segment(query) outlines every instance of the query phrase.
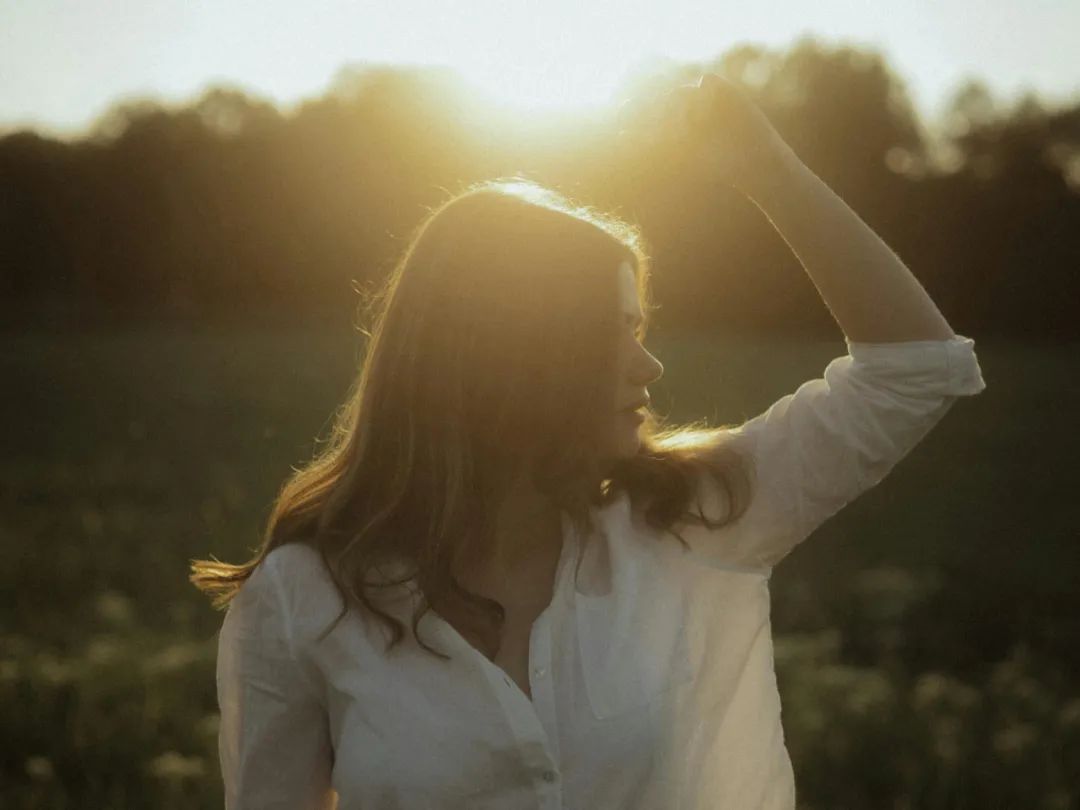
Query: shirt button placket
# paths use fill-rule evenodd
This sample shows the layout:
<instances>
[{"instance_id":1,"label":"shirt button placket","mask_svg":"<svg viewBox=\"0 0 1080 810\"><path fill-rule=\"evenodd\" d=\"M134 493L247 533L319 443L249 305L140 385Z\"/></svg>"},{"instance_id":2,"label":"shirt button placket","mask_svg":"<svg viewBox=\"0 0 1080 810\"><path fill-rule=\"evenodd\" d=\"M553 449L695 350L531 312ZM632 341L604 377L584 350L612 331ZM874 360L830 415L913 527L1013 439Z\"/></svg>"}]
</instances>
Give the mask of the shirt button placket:
<instances>
[{"instance_id":1,"label":"shirt button placket","mask_svg":"<svg viewBox=\"0 0 1080 810\"><path fill-rule=\"evenodd\" d=\"M561 791L557 784L559 777L558 773L554 769L548 768L541 772L540 776L543 781L548 787L542 791L542 801L541 805L544 810L567 810L562 806Z\"/></svg>"},{"instance_id":2,"label":"shirt button placket","mask_svg":"<svg viewBox=\"0 0 1080 810\"><path fill-rule=\"evenodd\" d=\"M543 789L543 795L540 806L545 810L569 810L563 804L562 792L556 783L558 780L558 772L550 768L541 773L540 778L549 786Z\"/></svg>"}]
</instances>

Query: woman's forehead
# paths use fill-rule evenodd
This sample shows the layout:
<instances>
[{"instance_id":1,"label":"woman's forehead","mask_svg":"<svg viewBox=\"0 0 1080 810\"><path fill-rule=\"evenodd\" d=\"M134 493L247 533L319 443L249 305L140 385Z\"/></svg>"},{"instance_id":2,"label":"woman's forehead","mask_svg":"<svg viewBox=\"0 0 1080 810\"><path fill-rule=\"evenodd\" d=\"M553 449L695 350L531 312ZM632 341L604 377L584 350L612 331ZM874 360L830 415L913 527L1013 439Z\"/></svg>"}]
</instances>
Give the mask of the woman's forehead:
<instances>
[{"instance_id":1,"label":"woman's forehead","mask_svg":"<svg viewBox=\"0 0 1080 810\"><path fill-rule=\"evenodd\" d=\"M620 265L618 272L621 309L628 314L640 315L640 303L638 297L636 278L629 262L624 260Z\"/></svg>"}]
</instances>

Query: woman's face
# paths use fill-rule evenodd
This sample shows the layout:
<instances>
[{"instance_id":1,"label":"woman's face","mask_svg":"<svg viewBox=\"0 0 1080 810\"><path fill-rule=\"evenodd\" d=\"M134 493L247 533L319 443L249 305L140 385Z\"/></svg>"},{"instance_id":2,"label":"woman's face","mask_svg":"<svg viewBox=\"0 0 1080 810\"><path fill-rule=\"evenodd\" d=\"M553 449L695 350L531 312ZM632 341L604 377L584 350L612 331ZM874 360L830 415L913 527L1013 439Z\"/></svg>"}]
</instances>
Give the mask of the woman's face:
<instances>
[{"instance_id":1,"label":"woman's face","mask_svg":"<svg viewBox=\"0 0 1080 810\"><path fill-rule=\"evenodd\" d=\"M624 261L618 269L621 325L616 360L616 396L613 404L612 427L608 448L609 454L616 458L624 458L632 456L637 452L639 444L638 430L644 418L632 410L649 397L646 386L660 378L663 372L663 365L646 350L636 337L636 329L643 316L638 298L634 273L631 265Z\"/></svg>"}]
</instances>

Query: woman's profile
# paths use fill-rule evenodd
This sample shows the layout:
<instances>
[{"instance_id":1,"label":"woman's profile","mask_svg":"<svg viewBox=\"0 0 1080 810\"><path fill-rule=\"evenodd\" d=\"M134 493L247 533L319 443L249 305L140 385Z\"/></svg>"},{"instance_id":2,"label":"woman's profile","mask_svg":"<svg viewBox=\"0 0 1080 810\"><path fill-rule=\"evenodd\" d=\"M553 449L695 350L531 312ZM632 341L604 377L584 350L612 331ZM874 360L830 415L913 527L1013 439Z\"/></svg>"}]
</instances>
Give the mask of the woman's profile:
<instances>
[{"instance_id":1,"label":"woman's profile","mask_svg":"<svg viewBox=\"0 0 1080 810\"><path fill-rule=\"evenodd\" d=\"M244 564L193 560L191 580L226 612L218 643L219 749L227 808L795 808L795 785L781 725L769 619L771 569L830 516L878 482L938 423L956 399L985 388L971 338L956 335L913 275L875 234L795 156L761 113L727 81L709 75L671 95L661 138L685 137L688 162L745 193L762 209L798 257L845 335L848 353L758 415L736 426L669 425L649 408L649 389L664 367L642 344L650 312L650 259L643 234L621 219L519 177L475 183L429 211L374 300L363 359L325 447L281 486L256 555Z\"/></svg>"}]
</instances>

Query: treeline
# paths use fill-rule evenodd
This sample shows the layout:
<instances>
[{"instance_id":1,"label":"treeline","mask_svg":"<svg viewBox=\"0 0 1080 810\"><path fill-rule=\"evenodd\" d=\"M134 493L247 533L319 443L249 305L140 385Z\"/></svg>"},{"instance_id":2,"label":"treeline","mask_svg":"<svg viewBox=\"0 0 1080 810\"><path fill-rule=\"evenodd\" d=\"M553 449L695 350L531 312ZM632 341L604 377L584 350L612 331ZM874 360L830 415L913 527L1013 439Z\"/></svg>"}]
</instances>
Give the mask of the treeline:
<instances>
[{"instance_id":1,"label":"treeline","mask_svg":"<svg viewBox=\"0 0 1080 810\"><path fill-rule=\"evenodd\" d=\"M233 88L214 87L190 104L173 108L148 99L122 101L103 115L80 140L60 141L22 130L0 138L0 318L7 328L60 330L169 321L197 327L250 323L352 323L356 318L357 291L381 280L428 208L473 180L517 174L559 189L578 200L616 212L642 225L654 260L658 328L836 335L836 326L796 259L757 208L734 191L676 174L662 154L634 159L615 149L615 111L528 117L484 98L449 71L362 64L343 68L324 94L287 112ZM853 206L915 272L959 332L980 336L1076 338L1080 331L1080 104L1051 110L1030 93L1006 110L978 80L959 86L939 127L919 120L900 81L877 53L850 47L827 47L808 37L781 52L748 45L730 50L713 61L642 69L628 79L623 94L692 81L702 71L716 71L742 83L807 165Z\"/></svg>"}]
</instances>

